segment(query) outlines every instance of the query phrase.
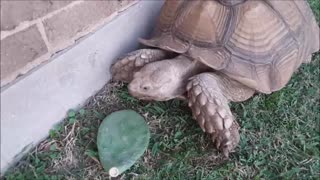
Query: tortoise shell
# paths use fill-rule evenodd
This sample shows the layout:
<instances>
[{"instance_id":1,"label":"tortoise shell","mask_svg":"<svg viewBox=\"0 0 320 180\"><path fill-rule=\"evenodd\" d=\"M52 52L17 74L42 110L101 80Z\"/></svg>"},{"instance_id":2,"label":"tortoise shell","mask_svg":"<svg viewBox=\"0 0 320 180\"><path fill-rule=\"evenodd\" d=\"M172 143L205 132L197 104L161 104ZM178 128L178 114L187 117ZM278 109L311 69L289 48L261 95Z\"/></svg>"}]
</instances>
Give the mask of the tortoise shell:
<instances>
[{"instance_id":1,"label":"tortoise shell","mask_svg":"<svg viewBox=\"0 0 320 180\"><path fill-rule=\"evenodd\" d=\"M162 8L160 16L152 38L148 40L140 38L140 42L146 45L184 54L193 58L216 70L225 73L230 77L260 92L267 94L280 89L284 87L290 79L294 71L304 62L309 62L313 52L319 51L319 27L310 8L307 1L251 0L199 0L195 1L183 0L167 0Z\"/></svg>"}]
</instances>

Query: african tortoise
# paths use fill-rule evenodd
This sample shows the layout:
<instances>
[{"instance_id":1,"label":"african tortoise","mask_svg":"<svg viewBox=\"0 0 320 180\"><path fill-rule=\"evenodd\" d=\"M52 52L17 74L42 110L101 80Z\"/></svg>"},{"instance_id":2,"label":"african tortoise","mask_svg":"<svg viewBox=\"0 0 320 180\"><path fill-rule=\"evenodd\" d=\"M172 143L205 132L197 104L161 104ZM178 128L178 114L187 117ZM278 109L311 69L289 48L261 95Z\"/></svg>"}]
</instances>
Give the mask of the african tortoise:
<instances>
[{"instance_id":1,"label":"african tortoise","mask_svg":"<svg viewBox=\"0 0 320 180\"><path fill-rule=\"evenodd\" d=\"M152 38L148 40L140 39L141 43L151 48L142 49L129 53L114 64L111 69L114 80L130 82L128 88L131 95L143 100L152 100L163 101L180 97L187 99L194 117L204 132L212 134L212 140L216 142L216 147L221 150L226 157L232 152L239 142L239 127L228 105L229 101L238 102L247 100L257 92L268 94L281 89L286 85L295 71L301 64L310 62L313 53L319 50L319 28L307 1L295 0L286 1L272 0L199 0L195 1L181 0L167 0L162 8L160 16Z\"/></svg>"}]
</instances>

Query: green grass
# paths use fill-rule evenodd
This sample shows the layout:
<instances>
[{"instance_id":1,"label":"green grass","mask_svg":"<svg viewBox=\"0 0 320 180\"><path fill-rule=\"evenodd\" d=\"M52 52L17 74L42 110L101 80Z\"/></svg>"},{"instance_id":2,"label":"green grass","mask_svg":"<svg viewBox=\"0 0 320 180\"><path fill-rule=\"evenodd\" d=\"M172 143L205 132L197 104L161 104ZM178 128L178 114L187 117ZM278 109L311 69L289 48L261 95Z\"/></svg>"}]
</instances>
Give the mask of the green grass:
<instances>
[{"instance_id":1,"label":"green grass","mask_svg":"<svg viewBox=\"0 0 320 180\"><path fill-rule=\"evenodd\" d=\"M299 68L285 88L270 95L264 95L260 94L243 103L231 103L232 110L241 126L241 140L236 152L232 154L230 160L226 161L222 159L221 153L216 151L208 135L203 133L195 121L191 117L191 113L186 103L182 101L174 100L166 102L145 102L139 101L128 94L125 85L111 83L107 85L98 93L88 101L85 107L77 112L69 111L65 121L50 132L50 138L44 141L15 167L10 170L4 178L9 179L108 179L107 174L103 170L98 160L96 141L97 130L103 118L110 113L116 110L128 108L135 109L145 116L151 131L151 137L148 149L144 156L129 170L121 177L125 179L184 179L320 179L320 63L320 53L317 53L310 64L306 64ZM314 10L320 9L320 2L316 0L309 0ZM316 11L317 19L320 20L320 13Z\"/></svg>"}]
</instances>

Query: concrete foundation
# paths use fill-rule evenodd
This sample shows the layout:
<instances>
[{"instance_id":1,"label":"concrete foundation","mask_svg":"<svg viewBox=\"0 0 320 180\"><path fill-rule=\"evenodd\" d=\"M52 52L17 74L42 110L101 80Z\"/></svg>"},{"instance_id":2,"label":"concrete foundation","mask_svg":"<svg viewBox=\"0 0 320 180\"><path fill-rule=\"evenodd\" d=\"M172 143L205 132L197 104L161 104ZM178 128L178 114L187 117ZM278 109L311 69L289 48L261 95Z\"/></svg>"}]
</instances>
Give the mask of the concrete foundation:
<instances>
[{"instance_id":1,"label":"concrete foundation","mask_svg":"<svg viewBox=\"0 0 320 180\"><path fill-rule=\"evenodd\" d=\"M110 78L110 74L109 70L112 63L118 56L133 50L138 46L137 37L147 37L152 30L156 18L162 5L163 1L140 1L122 13L109 23L94 33L89 35L84 38L71 48L60 53L45 64L22 77L12 84L6 87L1 89L1 176L12 165L19 160L27 152L42 140L47 137L51 128L65 117L68 110L78 108L91 96L106 84Z\"/></svg>"}]
</instances>

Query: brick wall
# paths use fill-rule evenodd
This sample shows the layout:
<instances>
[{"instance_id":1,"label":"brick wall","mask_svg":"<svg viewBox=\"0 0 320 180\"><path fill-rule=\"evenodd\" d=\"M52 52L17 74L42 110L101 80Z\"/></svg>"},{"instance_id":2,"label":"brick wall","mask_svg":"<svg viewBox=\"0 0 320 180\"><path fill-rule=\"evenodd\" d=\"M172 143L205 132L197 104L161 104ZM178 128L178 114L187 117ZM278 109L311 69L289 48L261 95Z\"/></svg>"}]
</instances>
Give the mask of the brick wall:
<instances>
[{"instance_id":1,"label":"brick wall","mask_svg":"<svg viewBox=\"0 0 320 180\"><path fill-rule=\"evenodd\" d=\"M81 37L95 30L102 25L108 22L120 12L127 8L136 2L136 0L48 0L17 1L1 0L1 87L11 82L19 76L24 74L47 60L57 52L72 45Z\"/></svg>"}]
</instances>

